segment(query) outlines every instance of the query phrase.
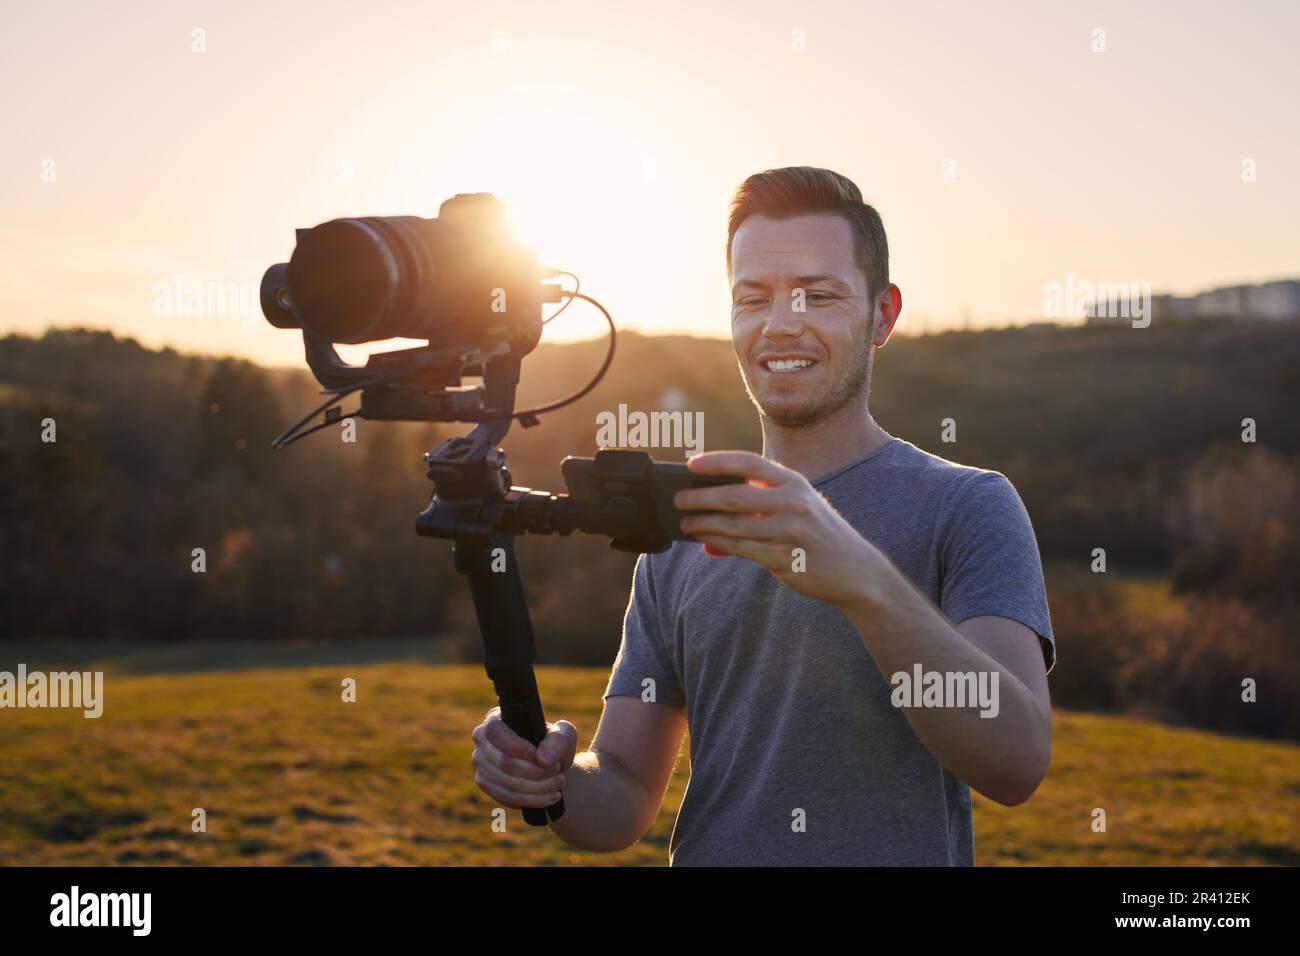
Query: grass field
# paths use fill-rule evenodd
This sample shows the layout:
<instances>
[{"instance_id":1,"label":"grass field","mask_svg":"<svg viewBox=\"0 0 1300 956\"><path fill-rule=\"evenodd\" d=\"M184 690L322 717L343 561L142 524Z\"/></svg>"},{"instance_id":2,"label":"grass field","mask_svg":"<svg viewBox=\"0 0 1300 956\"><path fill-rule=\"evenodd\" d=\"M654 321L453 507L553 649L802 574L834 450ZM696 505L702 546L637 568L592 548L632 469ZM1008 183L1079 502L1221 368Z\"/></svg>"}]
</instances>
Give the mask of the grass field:
<instances>
[{"instance_id":1,"label":"grass field","mask_svg":"<svg viewBox=\"0 0 1300 956\"><path fill-rule=\"evenodd\" d=\"M185 651L93 665L107 671L104 716L95 721L65 710L0 710L0 863L35 865L195 864L200 865L666 865L669 834L689 773L685 747L659 819L641 844L617 854L575 853L547 832L528 828L512 810L506 833L492 832L492 802L473 785L470 732L495 700L479 667L430 664L419 659L352 664L330 660L304 667L277 666L293 654L243 655L259 666L221 669L240 652ZM1046 781L1028 804L1009 810L975 796L976 859L982 865L1300 864L1300 746L1251 741L1115 718L1057 711L1054 763ZM606 671L546 667L538 672L549 714L574 721L585 747L596 727ZM339 685L345 676L357 679L357 703L342 703ZM1092 811L1099 806L1107 812L1107 833L1092 832ZM207 831L191 833L191 811L206 810ZM40 668L40 660L7 654L0 668L12 669L16 659ZM196 653L202 667L186 671Z\"/></svg>"}]
</instances>

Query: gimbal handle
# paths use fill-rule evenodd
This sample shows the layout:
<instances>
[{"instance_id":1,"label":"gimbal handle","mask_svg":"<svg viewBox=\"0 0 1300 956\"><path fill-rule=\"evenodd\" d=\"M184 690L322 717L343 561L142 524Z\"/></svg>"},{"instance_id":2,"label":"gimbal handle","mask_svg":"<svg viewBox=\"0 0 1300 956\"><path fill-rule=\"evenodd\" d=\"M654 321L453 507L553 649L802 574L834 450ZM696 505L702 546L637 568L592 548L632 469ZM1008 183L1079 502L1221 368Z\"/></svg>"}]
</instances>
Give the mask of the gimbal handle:
<instances>
[{"instance_id":1,"label":"gimbal handle","mask_svg":"<svg viewBox=\"0 0 1300 956\"><path fill-rule=\"evenodd\" d=\"M515 556L513 535L497 535L487 543L463 538L454 540L453 549L456 570L467 575L484 645L484 665L495 689L503 720L510 729L537 747L546 736L547 728L533 667L536 656L534 635ZM543 826L560 819L564 812L563 797L547 808L523 808L524 819L530 825Z\"/></svg>"}]
</instances>

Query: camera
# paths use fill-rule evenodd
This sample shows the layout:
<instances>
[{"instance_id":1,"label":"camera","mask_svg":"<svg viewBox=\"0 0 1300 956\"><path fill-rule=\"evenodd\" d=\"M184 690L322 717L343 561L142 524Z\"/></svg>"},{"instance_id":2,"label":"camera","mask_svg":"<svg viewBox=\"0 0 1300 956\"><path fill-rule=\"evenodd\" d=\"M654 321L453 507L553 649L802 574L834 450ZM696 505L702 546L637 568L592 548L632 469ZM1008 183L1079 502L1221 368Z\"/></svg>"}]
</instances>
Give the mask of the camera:
<instances>
[{"instance_id":1,"label":"camera","mask_svg":"<svg viewBox=\"0 0 1300 956\"><path fill-rule=\"evenodd\" d=\"M305 430L301 421L275 440L278 448L337 420L342 413L331 405L347 394L361 392L360 417L375 420L480 421L512 412L520 360L537 346L543 328L542 305L580 298L595 301L543 279L562 273L541 267L534 252L508 228L505 205L490 193L462 193L442 202L437 218L410 216L341 218L296 231L296 243L289 262L272 265L262 277L260 300L266 319L276 328L301 330L307 363L325 391L338 397L310 414L325 412L323 425ZM372 342L394 338L425 339L426 346L371 354L364 367L343 362L334 345ZM460 388L463 376L481 376L483 385ZM528 426L536 409L512 413Z\"/></svg>"},{"instance_id":2,"label":"camera","mask_svg":"<svg viewBox=\"0 0 1300 956\"><path fill-rule=\"evenodd\" d=\"M260 299L267 321L279 328L299 328L323 342L357 344L393 338L424 339L437 348L481 346L504 342L523 355L535 348L542 331L542 303L559 301L557 286L543 284L543 272L533 251L509 232L503 203L490 193L459 194L441 204L438 217L428 219L412 216L341 218L296 231L296 245L289 262L272 265L263 276Z\"/></svg>"}]
</instances>

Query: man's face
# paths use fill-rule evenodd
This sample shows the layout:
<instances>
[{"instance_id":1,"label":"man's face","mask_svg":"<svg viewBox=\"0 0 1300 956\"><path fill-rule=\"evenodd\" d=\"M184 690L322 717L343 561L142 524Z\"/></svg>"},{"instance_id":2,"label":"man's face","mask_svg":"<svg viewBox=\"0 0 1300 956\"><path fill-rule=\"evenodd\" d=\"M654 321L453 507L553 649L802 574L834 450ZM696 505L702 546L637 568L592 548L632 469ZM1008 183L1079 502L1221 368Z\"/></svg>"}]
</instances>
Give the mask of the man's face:
<instances>
[{"instance_id":1,"label":"man's face","mask_svg":"<svg viewBox=\"0 0 1300 956\"><path fill-rule=\"evenodd\" d=\"M814 214L780 220L750 215L734 233L732 248L732 340L751 399L763 416L782 426L793 427L809 424L838 411L850 402L864 401L870 378L874 305L869 299L866 278L854 257L854 237L848 221L836 214ZM799 311L797 289L803 290L803 311Z\"/></svg>"}]
</instances>

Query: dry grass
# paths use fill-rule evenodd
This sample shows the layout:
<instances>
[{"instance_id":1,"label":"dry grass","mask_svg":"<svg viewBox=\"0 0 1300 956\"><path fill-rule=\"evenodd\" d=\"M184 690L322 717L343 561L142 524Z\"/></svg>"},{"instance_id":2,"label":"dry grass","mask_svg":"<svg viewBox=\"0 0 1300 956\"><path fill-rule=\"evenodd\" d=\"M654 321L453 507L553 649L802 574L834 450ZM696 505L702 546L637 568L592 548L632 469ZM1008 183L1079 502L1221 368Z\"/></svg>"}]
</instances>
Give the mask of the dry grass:
<instances>
[{"instance_id":1,"label":"dry grass","mask_svg":"<svg viewBox=\"0 0 1300 956\"><path fill-rule=\"evenodd\" d=\"M108 676L104 717L90 721L70 711L12 710L0 711L0 861L6 864L377 865L664 865L671 828L685 785L685 751L657 823L640 845L615 855L577 853L510 813L507 833L492 832L492 802L472 782L469 732L493 702L489 684L479 668L406 662L207 672ZM1057 713L1055 761L1050 776L1029 804L1008 810L976 797L977 860L982 864L1296 864L1300 855L1300 747L1224 737L1117 718ZM606 672L548 667L538 672L549 711L574 721L585 745L595 730ZM358 703L340 701L340 680L350 676L358 681ZM1108 811L1108 833L1091 831L1094 807ZM207 811L207 833L191 833L191 810Z\"/></svg>"}]
</instances>

